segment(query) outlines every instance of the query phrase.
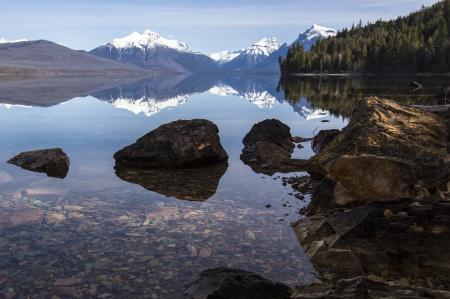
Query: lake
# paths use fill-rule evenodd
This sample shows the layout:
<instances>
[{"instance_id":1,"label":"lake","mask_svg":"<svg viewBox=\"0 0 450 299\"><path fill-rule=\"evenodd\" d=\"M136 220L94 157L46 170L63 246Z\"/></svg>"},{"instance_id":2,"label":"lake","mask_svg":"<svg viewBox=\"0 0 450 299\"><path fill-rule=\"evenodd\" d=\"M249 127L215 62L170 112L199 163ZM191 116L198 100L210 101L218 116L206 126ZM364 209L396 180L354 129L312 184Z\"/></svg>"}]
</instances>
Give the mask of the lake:
<instances>
[{"instance_id":1,"label":"lake","mask_svg":"<svg viewBox=\"0 0 450 299\"><path fill-rule=\"evenodd\" d=\"M290 186L283 184L282 177L306 175L304 173L277 174L270 176L256 173L241 161L242 140L254 124L268 118L279 119L290 127L293 136L312 137L321 129L341 129L347 124L353 103L364 96L376 95L392 98L404 104L440 104L444 97L437 97L449 83L447 77L385 78L364 77L292 78L280 82L277 76L211 76L181 76L119 80L91 78L0 80L0 289L19 298L36 298L58 296L77 296L169 298L182 298L182 286L203 270L220 266L241 268L290 285L307 284L315 279L314 269L300 246L290 224L302 218L298 211L309 202L310 193L301 201ZM213 176L206 174L195 179L197 183L185 189L183 178L156 187L122 180L114 173L114 153L160 125L177 119L207 118L218 126L221 142L229 156L228 168ZM44 174L27 171L5 162L19 152L61 146L71 160L69 175L64 179L50 178ZM314 155L307 141L302 149L296 149L293 155L299 158L308 158ZM188 196L193 189L207 195L200 200ZM420 82L424 88L416 89L409 84L414 81ZM173 195L176 188L183 189L180 196Z\"/></svg>"}]
</instances>

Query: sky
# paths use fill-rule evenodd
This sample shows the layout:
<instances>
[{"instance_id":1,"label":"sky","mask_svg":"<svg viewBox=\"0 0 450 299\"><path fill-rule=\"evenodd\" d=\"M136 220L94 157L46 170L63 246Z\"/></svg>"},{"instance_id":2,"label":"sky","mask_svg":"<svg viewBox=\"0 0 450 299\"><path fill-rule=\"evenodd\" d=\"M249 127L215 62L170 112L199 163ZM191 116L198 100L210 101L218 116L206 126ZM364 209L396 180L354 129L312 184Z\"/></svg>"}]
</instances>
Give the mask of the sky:
<instances>
[{"instance_id":1,"label":"sky","mask_svg":"<svg viewBox=\"0 0 450 299\"><path fill-rule=\"evenodd\" d=\"M0 0L0 37L9 40L25 38L30 40L45 39L60 43L75 49L89 50L106 43L117 37L123 37L134 31L142 32L147 28L160 33L163 37L177 39L187 43L192 50L207 53L223 50L237 50L248 46L264 37L275 37L282 42L292 42L302 32L313 24L339 29L350 26L354 23L373 21L380 19L390 19L417 10L423 5L427 6L439 1L434 0L279 0L124 0Z\"/></svg>"}]
</instances>

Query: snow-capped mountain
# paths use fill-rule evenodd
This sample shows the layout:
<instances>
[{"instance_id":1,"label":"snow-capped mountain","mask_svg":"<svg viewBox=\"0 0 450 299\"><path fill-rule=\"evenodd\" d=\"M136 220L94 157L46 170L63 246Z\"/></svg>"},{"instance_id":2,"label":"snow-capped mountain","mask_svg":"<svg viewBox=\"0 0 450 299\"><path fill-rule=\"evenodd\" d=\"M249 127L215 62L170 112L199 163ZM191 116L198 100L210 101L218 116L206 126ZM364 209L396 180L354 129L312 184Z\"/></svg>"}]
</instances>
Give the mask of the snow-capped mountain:
<instances>
[{"instance_id":1,"label":"snow-capped mountain","mask_svg":"<svg viewBox=\"0 0 450 299\"><path fill-rule=\"evenodd\" d=\"M150 30L145 30L142 34L134 32L127 36L122 38L115 38L112 42L92 50L91 53L98 56L136 65L146 68L181 73L214 72L218 71L217 63L209 57L203 54L190 50L186 44L177 40L166 39L159 34Z\"/></svg>"},{"instance_id":2,"label":"snow-capped mountain","mask_svg":"<svg viewBox=\"0 0 450 299\"><path fill-rule=\"evenodd\" d=\"M290 45L286 43L281 45L277 50L271 53L271 55L248 71L250 73L279 73L279 65L278 63L279 57L285 57L289 49L293 43L299 43L303 45L307 51L320 39L336 36L336 30L317 25L314 24L304 32Z\"/></svg>"},{"instance_id":3,"label":"snow-capped mountain","mask_svg":"<svg viewBox=\"0 0 450 299\"><path fill-rule=\"evenodd\" d=\"M301 34L299 36L295 42L302 43L306 50L309 50L313 44L314 45L319 39L322 39L336 36L336 30L334 29L329 28L313 24L311 27Z\"/></svg>"},{"instance_id":4,"label":"snow-capped mountain","mask_svg":"<svg viewBox=\"0 0 450 299\"><path fill-rule=\"evenodd\" d=\"M240 51L218 51L220 52L216 52L209 55L209 57L215 61L220 64L223 64L228 62L232 60L238 56L242 52Z\"/></svg>"},{"instance_id":5,"label":"snow-capped mountain","mask_svg":"<svg viewBox=\"0 0 450 299\"><path fill-rule=\"evenodd\" d=\"M271 54L279 49L280 45L276 38L264 38L247 48L240 51L238 55L233 59L223 65L223 69L227 71L242 71L251 68L255 66L266 59Z\"/></svg>"},{"instance_id":6,"label":"snow-capped mountain","mask_svg":"<svg viewBox=\"0 0 450 299\"><path fill-rule=\"evenodd\" d=\"M187 52L191 52L186 44L177 40L173 40L167 39L163 37L159 34L148 29L141 34L136 31L125 37L121 38L117 38L112 41L111 45L118 49L137 48L143 49L147 48L164 47L181 51Z\"/></svg>"}]
</instances>

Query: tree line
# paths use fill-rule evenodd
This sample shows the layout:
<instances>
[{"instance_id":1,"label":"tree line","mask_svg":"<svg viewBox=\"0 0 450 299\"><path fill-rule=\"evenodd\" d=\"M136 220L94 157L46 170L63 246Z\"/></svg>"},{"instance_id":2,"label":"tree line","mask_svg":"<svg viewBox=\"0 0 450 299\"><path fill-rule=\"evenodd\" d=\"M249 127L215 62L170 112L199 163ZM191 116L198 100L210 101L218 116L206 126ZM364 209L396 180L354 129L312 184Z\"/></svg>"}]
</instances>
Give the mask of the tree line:
<instances>
[{"instance_id":1,"label":"tree line","mask_svg":"<svg viewBox=\"0 0 450 299\"><path fill-rule=\"evenodd\" d=\"M408 73L412 72L423 73L444 73L450 71L450 0L444 0L429 7L425 7L407 16L388 21L379 20L374 23L369 23L364 26L360 23L350 29L344 29L338 32L336 37L319 40L308 52L300 43L294 44L289 50L286 57L279 59L280 69L283 74L298 73L345 73L349 72L356 73Z\"/></svg>"}]
</instances>

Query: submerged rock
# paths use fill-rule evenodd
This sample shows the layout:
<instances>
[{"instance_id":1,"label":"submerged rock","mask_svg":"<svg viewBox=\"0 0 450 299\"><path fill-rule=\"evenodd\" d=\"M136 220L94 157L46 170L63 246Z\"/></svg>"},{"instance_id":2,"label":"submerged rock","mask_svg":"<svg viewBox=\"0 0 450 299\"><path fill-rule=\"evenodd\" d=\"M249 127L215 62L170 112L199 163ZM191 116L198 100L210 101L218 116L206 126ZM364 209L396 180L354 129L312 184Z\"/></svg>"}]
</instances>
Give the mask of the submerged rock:
<instances>
[{"instance_id":1,"label":"submerged rock","mask_svg":"<svg viewBox=\"0 0 450 299\"><path fill-rule=\"evenodd\" d=\"M349 279L341 279L334 283L320 283L299 287L296 291L294 298L299 299L305 298L312 299L327 299L331 298L352 299L357 298L374 299L397 298L412 298L416 299L437 298L450 298L450 292L442 290L435 290L428 288L411 286L407 285L387 283L381 280L373 279L365 277L357 277Z\"/></svg>"},{"instance_id":2,"label":"submerged rock","mask_svg":"<svg viewBox=\"0 0 450 299\"><path fill-rule=\"evenodd\" d=\"M68 172L70 163L69 157L64 153L62 149L58 148L53 148L51 149L46 149L23 152L10 159L8 163L16 165L24 169L37 172L46 173L50 177L65 178Z\"/></svg>"},{"instance_id":3,"label":"submerged rock","mask_svg":"<svg viewBox=\"0 0 450 299\"><path fill-rule=\"evenodd\" d=\"M301 244L323 279L334 281L362 276L379 277L386 281L393 281L406 280L409 284L419 286L433 286L438 289L450 289L450 231L450 203L428 199L421 201L415 201L411 199L389 202L375 202L349 210L337 209L314 215L301 220L294 225L294 229Z\"/></svg>"},{"instance_id":4,"label":"submerged rock","mask_svg":"<svg viewBox=\"0 0 450 299\"><path fill-rule=\"evenodd\" d=\"M333 202L342 205L378 201L386 201L408 197L413 198L421 198L448 180L449 170L446 166L447 144L448 131L446 125L435 115L413 108L399 105L392 101L372 97L359 101L356 105L349 123L329 144L310 160L308 171L314 178L321 178L325 177L335 183L333 189Z\"/></svg>"},{"instance_id":5,"label":"submerged rock","mask_svg":"<svg viewBox=\"0 0 450 299\"><path fill-rule=\"evenodd\" d=\"M210 121L202 119L195 119L193 120L180 120L165 124L150 132L139 139L134 144L130 145L115 153L114 158L116 162L116 166L138 168L188 168L205 166L225 161L229 158L222 146L218 133L219 131L216 125Z\"/></svg>"},{"instance_id":6,"label":"submerged rock","mask_svg":"<svg viewBox=\"0 0 450 299\"><path fill-rule=\"evenodd\" d=\"M122 167L116 167L116 175L123 180L131 183L140 185L146 189L167 196L173 197L184 200L195 201L204 201L215 195L220 179L225 173L228 167L228 163L225 162L206 167L185 169L137 169Z\"/></svg>"},{"instance_id":7,"label":"submerged rock","mask_svg":"<svg viewBox=\"0 0 450 299\"><path fill-rule=\"evenodd\" d=\"M268 119L254 125L248 134L243 139L244 148L241 155L241 160L252 168L256 172L271 175L277 172L289 172L305 170L307 161L299 159L290 159L295 146L292 140L289 127L278 120L274 119Z\"/></svg>"},{"instance_id":8,"label":"submerged rock","mask_svg":"<svg viewBox=\"0 0 450 299\"><path fill-rule=\"evenodd\" d=\"M254 273L236 269L222 267L213 269L206 270L200 273L199 277L194 281L185 287L185 294L187 299L226 299L230 298L237 299L284 299L291 298L291 289L287 286L280 283L273 282Z\"/></svg>"}]
</instances>

